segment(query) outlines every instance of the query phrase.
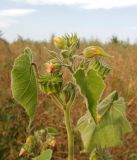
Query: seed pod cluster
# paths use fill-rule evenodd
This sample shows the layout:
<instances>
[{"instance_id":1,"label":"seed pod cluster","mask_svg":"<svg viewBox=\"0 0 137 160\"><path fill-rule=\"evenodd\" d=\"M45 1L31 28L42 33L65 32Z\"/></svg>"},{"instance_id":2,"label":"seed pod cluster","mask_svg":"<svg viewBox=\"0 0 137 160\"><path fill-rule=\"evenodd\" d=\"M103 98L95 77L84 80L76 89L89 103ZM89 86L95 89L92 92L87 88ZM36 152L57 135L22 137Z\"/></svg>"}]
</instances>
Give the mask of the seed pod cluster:
<instances>
[{"instance_id":1,"label":"seed pod cluster","mask_svg":"<svg viewBox=\"0 0 137 160\"><path fill-rule=\"evenodd\" d=\"M47 95L51 95L51 94L60 92L60 91L62 87L63 80L62 75L55 75L51 74L47 74L45 75L41 75L39 79L40 86L43 92L44 91Z\"/></svg>"},{"instance_id":2,"label":"seed pod cluster","mask_svg":"<svg viewBox=\"0 0 137 160\"><path fill-rule=\"evenodd\" d=\"M57 37L59 36L53 38L54 42L54 45L59 49L61 49L61 54L63 58L68 58L72 56L74 54L75 54L76 51L79 47L79 40L76 34L72 34L70 35L66 35L63 37Z\"/></svg>"},{"instance_id":3,"label":"seed pod cluster","mask_svg":"<svg viewBox=\"0 0 137 160\"><path fill-rule=\"evenodd\" d=\"M107 76L111 69L111 66L103 61L96 61L92 62L92 64L90 66L90 68L92 68L98 72L98 73L103 79Z\"/></svg>"}]
</instances>

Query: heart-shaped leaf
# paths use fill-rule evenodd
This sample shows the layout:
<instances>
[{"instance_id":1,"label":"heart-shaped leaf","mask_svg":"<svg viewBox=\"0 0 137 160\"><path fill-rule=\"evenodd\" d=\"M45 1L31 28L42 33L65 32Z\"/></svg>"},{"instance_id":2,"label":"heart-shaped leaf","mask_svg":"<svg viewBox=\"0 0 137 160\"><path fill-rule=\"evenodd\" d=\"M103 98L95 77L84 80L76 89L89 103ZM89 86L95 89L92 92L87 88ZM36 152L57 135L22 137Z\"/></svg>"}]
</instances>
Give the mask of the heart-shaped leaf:
<instances>
[{"instance_id":1,"label":"heart-shaped leaf","mask_svg":"<svg viewBox=\"0 0 137 160\"><path fill-rule=\"evenodd\" d=\"M11 87L13 96L18 103L22 105L25 109L27 113L30 118L30 120L32 120L34 116L36 108L37 100L37 93L38 95L37 87L36 78L33 66L32 65L32 53L30 49L28 48L27 47L24 51L24 53L18 57L16 59L14 63L13 68L11 74Z\"/></svg>"},{"instance_id":2,"label":"heart-shaped leaf","mask_svg":"<svg viewBox=\"0 0 137 160\"><path fill-rule=\"evenodd\" d=\"M117 99L116 97L116 92L113 92L113 93L103 100L98 106L99 106L98 111L101 115L102 117L98 123L96 125L95 123L92 119L91 115L88 113L87 113L78 121L77 128L81 134L81 136L84 146L84 151L89 153L93 151L94 148L98 147L102 147L102 148L115 146L121 143L121 137L123 134L128 132L131 131L131 127L127 119L126 120L125 107L124 99L121 97ZM102 111L103 108L103 113Z\"/></svg>"}]
</instances>

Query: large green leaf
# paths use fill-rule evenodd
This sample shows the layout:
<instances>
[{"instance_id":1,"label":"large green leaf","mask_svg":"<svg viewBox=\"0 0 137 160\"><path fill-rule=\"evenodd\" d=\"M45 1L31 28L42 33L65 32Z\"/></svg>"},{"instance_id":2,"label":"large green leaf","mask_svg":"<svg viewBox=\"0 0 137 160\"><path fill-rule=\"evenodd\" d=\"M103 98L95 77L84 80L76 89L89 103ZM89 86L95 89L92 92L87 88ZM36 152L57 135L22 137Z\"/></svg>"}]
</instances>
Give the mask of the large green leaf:
<instances>
[{"instance_id":1,"label":"large green leaf","mask_svg":"<svg viewBox=\"0 0 137 160\"><path fill-rule=\"evenodd\" d=\"M50 149L46 149L48 150L43 151L40 155L34 158L34 160L51 160L52 156L52 150Z\"/></svg>"},{"instance_id":2,"label":"large green leaf","mask_svg":"<svg viewBox=\"0 0 137 160\"><path fill-rule=\"evenodd\" d=\"M22 105L25 109L30 118L30 120L32 120L34 116L36 108L37 100L37 87L35 74L34 69L32 65L32 54L30 49L28 48L27 47L24 51L24 53L18 57L16 59L14 63L13 68L11 74L11 87L13 96L18 103Z\"/></svg>"},{"instance_id":3,"label":"large green leaf","mask_svg":"<svg viewBox=\"0 0 137 160\"><path fill-rule=\"evenodd\" d=\"M129 123L127 119L126 120L125 110L125 106L124 99L121 97L116 100L115 101L116 96L116 92L114 92L110 95L99 104L98 113L99 111L102 115L102 117L100 121L96 124L95 123L92 119L91 115L88 113L87 113L78 121L77 128L81 134L82 142L83 140L84 150L86 152L92 152L95 147L99 147L99 146L103 148L108 147L115 146L121 143L121 137L123 134L128 132L131 131L131 128ZM102 109L103 107L103 111L102 113Z\"/></svg>"},{"instance_id":4,"label":"large green leaf","mask_svg":"<svg viewBox=\"0 0 137 160\"><path fill-rule=\"evenodd\" d=\"M95 121L96 121L96 110L97 104L101 96L103 91L104 91L105 85L103 80L102 79L95 70L91 69L87 72L87 74L85 73L83 69L78 69L80 70L77 70L75 74L74 75L74 76L82 94L86 99L88 107L89 110L91 114Z\"/></svg>"}]
</instances>

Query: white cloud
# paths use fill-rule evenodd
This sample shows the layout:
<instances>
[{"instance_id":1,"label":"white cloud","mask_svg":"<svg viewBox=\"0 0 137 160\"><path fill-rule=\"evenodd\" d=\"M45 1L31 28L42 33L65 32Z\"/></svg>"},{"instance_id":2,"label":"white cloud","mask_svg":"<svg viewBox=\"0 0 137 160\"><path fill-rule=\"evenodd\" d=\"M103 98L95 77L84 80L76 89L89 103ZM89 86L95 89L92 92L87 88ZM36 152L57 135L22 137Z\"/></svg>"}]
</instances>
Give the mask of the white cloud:
<instances>
[{"instance_id":1,"label":"white cloud","mask_svg":"<svg viewBox=\"0 0 137 160\"><path fill-rule=\"evenodd\" d=\"M17 22L16 17L21 16L27 15L31 13L37 11L33 9L4 9L6 10L1 10L0 13L0 29L5 29L10 27L18 23L18 20Z\"/></svg>"},{"instance_id":2,"label":"white cloud","mask_svg":"<svg viewBox=\"0 0 137 160\"><path fill-rule=\"evenodd\" d=\"M27 3L35 5L44 5L42 4L49 5L79 5L83 8L88 9L97 9L101 8L104 9L108 9L116 7L124 7L128 6L137 5L137 0L11 0L13 1Z\"/></svg>"},{"instance_id":3,"label":"white cloud","mask_svg":"<svg viewBox=\"0 0 137 160\"><path fill-rule=\"evenodd\" d=\"M6 10L1 10L0 12L0 16L14 17L25 15L29 14L33 12L35 12L35 10L33 9L8 9Z\"/></svg>"}]
</instances>

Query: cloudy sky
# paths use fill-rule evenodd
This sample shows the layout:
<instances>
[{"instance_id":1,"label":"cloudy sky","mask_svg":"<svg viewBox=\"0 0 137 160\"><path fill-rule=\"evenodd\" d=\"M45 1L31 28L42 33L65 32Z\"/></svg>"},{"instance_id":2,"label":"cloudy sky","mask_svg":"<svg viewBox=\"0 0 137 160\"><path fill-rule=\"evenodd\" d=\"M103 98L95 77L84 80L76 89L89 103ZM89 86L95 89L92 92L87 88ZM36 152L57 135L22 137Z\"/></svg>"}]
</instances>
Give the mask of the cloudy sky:
<instances>
[{"instance_id":1,"label":"cloudy sky","mask_svg":"<svg viewBox=\"0 0 137 160\"><path fill-rule=\"evenodd\" d=\"M4 33L3 37L4 37L10 41L16 39L18 35L20 35L25 38L30 38L34 40L38 40L49 39L52 34L61 35L65 33L71 33L76 32L80 37L85 38L98 38L102 40L102 41L106 41L110 39L112 35L117 35L121 39L125 39L129 38L131 42L137 42L137 0L0 0L0 30Z\"/></svg>"}]
</instances>

